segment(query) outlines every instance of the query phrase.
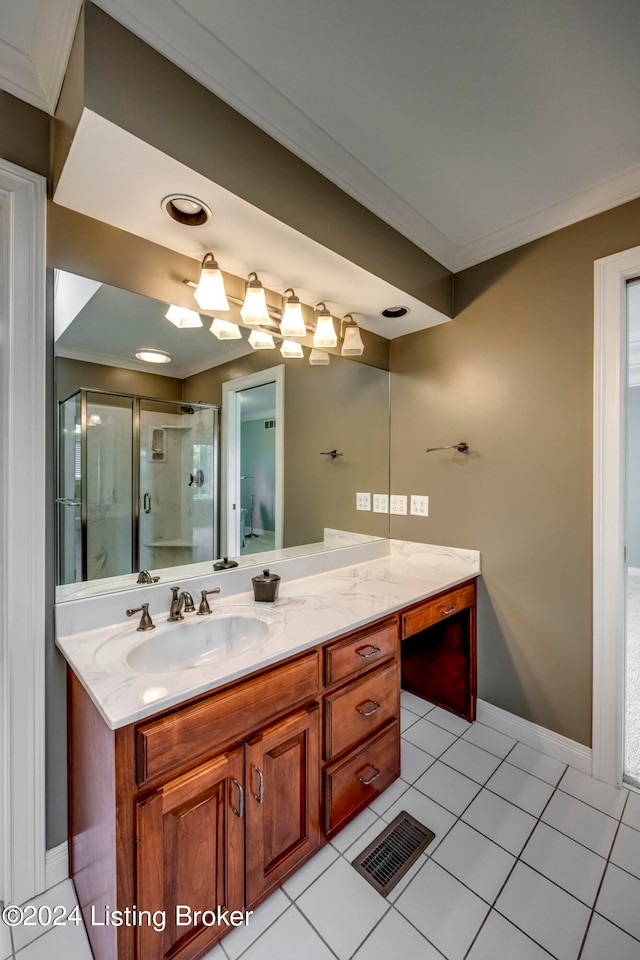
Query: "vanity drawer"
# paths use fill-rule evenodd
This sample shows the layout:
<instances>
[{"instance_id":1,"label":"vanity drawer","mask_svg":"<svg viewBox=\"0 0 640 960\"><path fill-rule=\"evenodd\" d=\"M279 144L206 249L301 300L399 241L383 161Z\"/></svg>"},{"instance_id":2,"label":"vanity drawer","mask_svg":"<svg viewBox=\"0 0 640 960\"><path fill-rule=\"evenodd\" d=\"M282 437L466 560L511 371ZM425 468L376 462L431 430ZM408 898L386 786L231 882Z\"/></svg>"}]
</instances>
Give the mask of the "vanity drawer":
<instances>
[{"instance_id":1,"label":"vanity drawer","mask_svg":"<svg viewBox=\"0 0 640 960\"><path fill-rule=\"evenodd\" d=\"M249 680L243 681L205 700L182 709L168 716L138 726L136 732L137 780L139 784L192 764L197 760L213 754L219 747L254 731L275 716L281 715L292 706L317 697L320 685L320 660L318 650L303 656Z\"/></svg>"},{"instance_id":2,"label":"vanity drawer","mask_svg":"<svg viewBox=\"0 0 640 960\"><path fill-rule=\"evenodd\" d=\"M398 661L395 660L325 697L325 760L331 759L370 735L375 730L388 721L399 717L399 708L400 674Z\"/></svg>"},{"instance_id":3,"label":"vanity drawer","mask_svg":"<svg viewBox=\"0 0 640 960\"><path fill-rule=\"evenodd\" d=\"M325 649L325 684L330 685L370 669L386 659L397 654L399 649L398 638L398 622L395 618L380 624L373 629L329 645Z\"/></svg>"},{"instance_id":4,"label":"vanity drawer","mask_svg":"<svg viewBox=\"0 0 640 960\"><path fill-rule=\"evenodd\" d=\"M403 640L445 619L450 616L474 605L476 601L476 584L474 580L452 591L425 602L401 615L401 633Z\"/></svg>"},{"instance_id":5,"label":"vanity drawer","mask_svg":"<svg viewBox=\"0 0 640 960\"><path fill-rule=\"evenodd\" d=\"M399 722L395 720L345 759L327 767L325 774L325 831L328 836L345 824L347 820L366 806L400 775L400 753Z\"/></svg>"}]
</instances>

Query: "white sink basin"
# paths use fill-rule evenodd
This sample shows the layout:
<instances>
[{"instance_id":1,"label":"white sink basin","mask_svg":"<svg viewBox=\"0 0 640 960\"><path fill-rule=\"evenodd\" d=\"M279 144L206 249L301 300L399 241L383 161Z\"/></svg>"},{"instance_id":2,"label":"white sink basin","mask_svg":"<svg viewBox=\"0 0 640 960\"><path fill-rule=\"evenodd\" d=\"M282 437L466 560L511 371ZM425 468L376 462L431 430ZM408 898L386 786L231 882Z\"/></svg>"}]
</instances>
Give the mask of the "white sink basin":
<instances>
[{"instance_id":1,"label":"white sink basin","mask_svg":"<svg viewBox=\"0 0 640 960\"><path fill-rule=\"evenodd\" d=\"M231 615L212 618L198 623L180 624L157 635L152 634L136 645L126 656L126 661L131 668L143 673L171 672L196 667L234 656L259 643L267 637L269 625L260 619L245 616Z\"/></svg>"}]
</instances>

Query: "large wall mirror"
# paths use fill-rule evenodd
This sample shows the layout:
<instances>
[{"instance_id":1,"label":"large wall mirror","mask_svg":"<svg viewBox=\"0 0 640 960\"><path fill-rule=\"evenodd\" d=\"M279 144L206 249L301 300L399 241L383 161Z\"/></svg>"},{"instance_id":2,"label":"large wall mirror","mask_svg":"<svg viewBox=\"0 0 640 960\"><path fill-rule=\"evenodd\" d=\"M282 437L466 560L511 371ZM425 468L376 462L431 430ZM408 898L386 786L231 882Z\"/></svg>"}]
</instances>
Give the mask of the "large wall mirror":
<instances>
[{"instance_id":1,"label":"large wall mirror","mask_svg":"<svg viewBox=\"0 0 640 960\"><path fill-rule=\"evenodd\" d=\"M300 359L282 357L280 349L252 349L248 330L238 327L242 337L227 341L211 334L211 316L201 316L202 326L178 327L167 318L168 303L59 270L55 272L55 402L57 413L58 488L56 494L57 602L134 587L142 569L162 579L212 571L212 562L226 555L247 566L274 557L350 542L339 530L357 539L388 536L388 514L357 509L356 493L385 494L389 492L389 371L333 354L328 363L310 364L307 346Z\"/></svg>"}]
</instances>

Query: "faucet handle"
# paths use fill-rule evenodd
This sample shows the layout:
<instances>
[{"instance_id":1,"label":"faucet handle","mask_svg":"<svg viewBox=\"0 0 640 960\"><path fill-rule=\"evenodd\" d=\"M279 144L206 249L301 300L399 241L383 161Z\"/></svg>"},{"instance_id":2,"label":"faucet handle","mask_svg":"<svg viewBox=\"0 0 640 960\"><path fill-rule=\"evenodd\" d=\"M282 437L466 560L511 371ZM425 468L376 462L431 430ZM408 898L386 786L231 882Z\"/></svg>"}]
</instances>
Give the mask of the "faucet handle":
<instances>
[{"instance_id":1,"label":"faucet handle","mask_svg":"<svg viewBox=\"0 0 640 960\"><path fill-rule=\"evenodd\" d=\"M135 613L142 612L142 614L137 631L148 631L154 629L155 627L149 614L148 610L149 604L144 602L139 608L130 608L126 610L127 617L132 617Z\"/></svg>"},{"instance_id":2,"label":"faucet handle","mask_svg":"<svg viewBox=\"0 0 640 960\"><path fill-rule=\"evenodd\" d=\"M210 590L201 590L201 599L197 613L198 616L202 616L212 613L211 609L207 599L207 595L219 593L221 588L217 587Z\"/></svg>"}]
</instances>

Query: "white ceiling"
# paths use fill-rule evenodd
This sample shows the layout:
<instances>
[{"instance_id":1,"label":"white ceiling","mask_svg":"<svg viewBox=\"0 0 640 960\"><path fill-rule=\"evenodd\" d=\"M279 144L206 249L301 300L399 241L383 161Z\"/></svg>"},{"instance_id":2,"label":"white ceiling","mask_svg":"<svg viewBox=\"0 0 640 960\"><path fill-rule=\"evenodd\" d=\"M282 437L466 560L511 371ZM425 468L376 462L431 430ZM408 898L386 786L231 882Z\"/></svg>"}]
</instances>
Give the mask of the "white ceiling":
<instances>
[{"instance_id":1,"label":"white ceiling","mask_svg":"<svg viewBox=\"0 0 640 960\"><path fill-rule=\"evenodd\" d=\"M327 0L101 0L100 6L451 269L460 269L582 218L640 195L640 126L636 121L640 79L640 20L635 0ZM0 0L0 86L36 103L27 83L14 75L30 63L36 76L60 78L60 52L68 49L77 3L73 0ZM40 98L52 109L54 82Z\"/></svg>"}]
</instances>

